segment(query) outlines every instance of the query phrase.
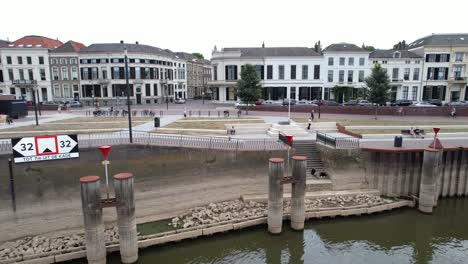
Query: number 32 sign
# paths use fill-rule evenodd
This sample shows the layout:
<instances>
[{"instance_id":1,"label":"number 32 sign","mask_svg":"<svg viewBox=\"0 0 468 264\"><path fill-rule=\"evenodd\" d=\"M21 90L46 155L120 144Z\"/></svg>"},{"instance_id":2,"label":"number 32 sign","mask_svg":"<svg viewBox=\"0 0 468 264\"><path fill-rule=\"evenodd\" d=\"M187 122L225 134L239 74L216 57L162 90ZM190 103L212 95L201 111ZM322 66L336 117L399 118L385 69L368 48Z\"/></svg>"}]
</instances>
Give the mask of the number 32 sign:
<instances>
[{"instance_id":1,"label":"number 32 sign","mask_svg":"<svg viewBox=\"0 0 468 264\"><path fill-rule=\"evenodd\" d=\"M55 135L51 136L42 136L19 138L12 139L13 154L15 163L16 163L62 159L73 158L79 157L78 144L78 139L77 135Z\"/></svg>"}]
</instances>

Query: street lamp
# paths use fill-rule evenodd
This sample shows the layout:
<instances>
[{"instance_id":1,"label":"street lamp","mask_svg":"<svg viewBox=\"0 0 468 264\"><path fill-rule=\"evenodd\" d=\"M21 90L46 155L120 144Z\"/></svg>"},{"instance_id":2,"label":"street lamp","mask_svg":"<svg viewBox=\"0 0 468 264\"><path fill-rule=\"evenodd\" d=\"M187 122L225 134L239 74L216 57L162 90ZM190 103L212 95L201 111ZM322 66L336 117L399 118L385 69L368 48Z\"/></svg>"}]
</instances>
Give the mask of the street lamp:
<instances>
[{"instance_id":1,"label":"street lamp","mask_svg":"<svg viewBox=\"0 0 468 264\"><path fill-rule=\"evenodd\" d=\"M167 88L167 78L165 78L161 80L161 85L164 87L162 87L164 91L164 98L166 102L166 108L168 111L168 106L169 98Z\"/></svg>"},{"instance_id":2,"label":"street lamp","mask_svg":"<svg viewBox=\"0 0 468 264\"><path fill-rule=\"evenodd\" d=\"M124 58L125 64L125 72L126 86L128 113L129 131L129 137L130 143L133 143L132 130L131 110L131 108L130 103L131 105L130 96L129 84L128 69L128 63L127 48L124 48L124 52L125 54Z\"/></svg>"}]
</instances>

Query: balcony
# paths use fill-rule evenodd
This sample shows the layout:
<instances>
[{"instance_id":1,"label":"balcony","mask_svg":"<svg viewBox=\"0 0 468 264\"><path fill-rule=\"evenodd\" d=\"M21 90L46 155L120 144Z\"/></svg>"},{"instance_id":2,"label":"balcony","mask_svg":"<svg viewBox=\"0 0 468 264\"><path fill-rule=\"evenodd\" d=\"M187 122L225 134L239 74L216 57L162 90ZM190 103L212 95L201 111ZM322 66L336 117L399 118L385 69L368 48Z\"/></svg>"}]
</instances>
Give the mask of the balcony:
<instances>
[{"instance_id":1,"label":"balcony","mask_svg":"<svg viewBox=\"0 0 468 264\"><path fill-rule=\"evenodd\" d=\"M12 85L18 86L20 87L25 86L23 87L29 86L33 86L37 85L37 81L35 80L27 80L17 79L12 81Z\"/></svg>"},{"instance_id":2,"label":"balcony","mask_svg":"<svg viewBox=\"0 0 468 264\"><path fill-rule=\"evenodd\" d=\"M404 79L393 78L392 77L391 82L395 83L398 82L402 82L403 80Z\"/></svg>"},{"instance_id":3,"label":"balcony","mask_svg":"<svg viewBox=\"0 0 468 264\"><path fill-rule=\"evenodd\" d=\"M143 80L139 78L140 79L134 79L134 84L143 84Z\"/></svg>"},{"instance_id":4,"label":"balcony","mask_svg":"<svg viewBox=\"0 0 468 264\"><path fill-rule=\"evenodd\" d=\"M448 81L451 83L466 83L468 82L468 78L467 77L457 76L453 76L455 77L450 77Z\"/></svg>"},{"instance_id":5,"label":"balcony","mask_svg":"<svg viewBox=\"0 0 468 264\"><path fill-rule=\"evenodd\" d=\"M101 84L107 84L111 81L109 79L105 79L102 78L98 79L98 83Z\"/></svg>"}]
</instances>

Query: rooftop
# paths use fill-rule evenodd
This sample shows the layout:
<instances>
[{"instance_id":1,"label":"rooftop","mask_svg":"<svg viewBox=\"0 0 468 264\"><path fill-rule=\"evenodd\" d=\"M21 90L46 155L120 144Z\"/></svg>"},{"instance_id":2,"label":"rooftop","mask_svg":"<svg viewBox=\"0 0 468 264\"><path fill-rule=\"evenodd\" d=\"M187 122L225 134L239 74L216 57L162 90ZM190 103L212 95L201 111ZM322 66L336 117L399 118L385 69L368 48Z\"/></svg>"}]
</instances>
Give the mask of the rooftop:
<instances>
[{"instance_id":1,"label":"rooftop","mask_svg":"<svg viewBox=\"0 0 468 264\"><path fill-rule=\"evenodd\" d=\"M63 43L58 40L51 39L46 37L33 35L28 35L30 36L25 36L11 43L6 43L1 46L3 48L39 48L54 49L62 45Z\"/></svg>"},{"instance_id":2,"label":"rooftop","mask_svg":"<svg viewBox=\"0 0 468 264\"><path fill-rule=\"evenodd\" d=\"M433 34L416 40L408 45L410 49L419 47L424 46L440 46L463 45L468 45L468 33L452 33L450 34Z\"/></svg>"},{"instance_id":3,"label":"rooftop","mask_svg":"<svg viewBox=\"0 0 468 264\"><path fill-rule=\"evenodd\" d=\"M82 49L86 48L86 46L84 44L70 40L59 47L58 47L50 52L55 53L63 53L74 52L78 52Z\"/></svg>"},{"instance_id":4,"label":"rooftop","mask_svg":"<svg viewBox=\"0 0 468 264\"><path fill-rule=\"evenodd\" d=\"M394 54L397 52L401 53L399 58L422 58L422 57L414 53L407 50L377 50L370 53L369 58L395 58Z\"/></svg>"},{"instance_id":5,"label":"rooftop","mask_svg":"<svg viewBox=\"0 0 468 264\"><path fill-rule=\"evenodd\" d=\"M119 53L123 53L126 47L128 53L137 53L150 54L164 56L174 58L178 58L175 53L169 50L142 44L117 43L101 43L99 44L93 44L87 47L80 50L80 53L105 53L110 52Z\"/></svg>"},{"instance_id":6,"label":"rooftop","mask_svg":"<svg viewBox=\"0 0 468 264\"><path fill-rule=\"evenodd\" d=\"M348 43L335 43L337 44L332 44L323 50L323 52L368 52L354 44Z\"/></svg>"},{"instance_id":7,"label":"rooftop","mask_svg":"<svg viewBox=\"0 0 468 264\"><path fill-rule=\"evenodd\" d=\"M322 56L318 53L313 50L313 49L305 47L247 47L245 48L224 48L223 51L226 52L240 52L242 57L278 57L299 56Z\"/></svg>"}]
</instances>

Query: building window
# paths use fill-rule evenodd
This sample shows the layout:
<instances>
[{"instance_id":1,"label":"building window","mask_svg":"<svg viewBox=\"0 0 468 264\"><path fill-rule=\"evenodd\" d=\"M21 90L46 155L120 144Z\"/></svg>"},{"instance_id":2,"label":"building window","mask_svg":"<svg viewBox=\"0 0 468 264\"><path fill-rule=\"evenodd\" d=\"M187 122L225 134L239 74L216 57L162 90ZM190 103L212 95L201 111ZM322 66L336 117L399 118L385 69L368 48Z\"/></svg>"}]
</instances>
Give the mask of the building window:
<instances>
[{"instance_id":1,"label":"building window","mask_svg":"<svg viewBox=\"0 0 468 264\"><path fill-rule=\"evenodd\" d=\"M456 80L460 80L462 71L463 69L461 65L457 65L453 67L454 79Z\"/></svg>"},{"instance_id":2,"label":"building window","mask_svg":"<svg viewBox=\"0 0 468 264\"><path fill-rule=\"evenodd\" d=\"M10 93L11 95L15 95L16 93L16 89L13 87L10 88Z\"/></svg>"},{"instance_id":3,"label":"building window","mask_svg":"<svg viewBox=\"0 0 468 264\"><path fill-rule=\"evenodd\" d=\"M399 68L393 68L392 73L392 80L397 81L399 77Z\"/></svg>"},{"instance_id":4,"label":"building window","mask_svg":"<svg viewBox=\"0 0 468 264\"><path fill-rule=\"evenodd\" d=\"M394 53L393 59L394 58L401 58L401 53L397 51L395 52Z\"/></svg>"},{"instance_id":5,"label":"building window","mask_svg":"<svg viewBox=\"0 0 468 264\"><path fill-rule=\"evenodd\" d=\"M71 69L71 79L74 80L78 80L78 71L76 66L72 66Z\"/></svg>"},{"instance_id":6,"label":"building window","mask_svg":"<svg viewBox=\"0 0 468 264\"><path fill-rule=\"evenodd\" d=\"M101 70L102 75L102 79L106 79L108 78L107 74L107 71L106 67L102 67ZM152 67L151 70L153 70ZM154 76L154 71L153 74ZM153 79L155 78L150 78Z\"/></svg>"},{"instance_id":7,"label":"building window","mask_svg":"<svg viewBox=\"0 0 468 264\"><path fill-rule=\"evenodd\" d=\"M217 65L213 65L213 79L216 81L218 78L218 70Z\"/></svg>"},{"instance_id":8,"label":"building window","mask_svg":"<svg viewBox=\"0 0 468 264\"><path fill-rule=\"evenodd\" d=\"M409 60L405 60L405 64L411 64L411 61Z\"/></svg>"},{"instance_id":9,"label":"building window","mask_svg":"<svg viewBox=\"0 0 468 264\"><path fill-rule=\"evenodd\" d=\"M339 73L339 83L344 83L344 70L340 70Z\"/></svg>"},{"instance_id":10,"label":"building window","mask_svg":"<svg viewBox=\"0 0 468 264\"><path fill-rule=\"evenodd\" d=\"M20 80L24 80L25 79L24 76L24 70L22 69L17 70L19 71L19 78Z\"/></svg>"},{"instance_id":11,"label":"building window","mask_svg":"<svg viewBox=\"0 0 468 264\"><path fill-rule=\"evenodd\" d=\"M290 73L290 79L292 80L296 79L296 65L291 65L290 68L291 72Z\"/></svg>"},{"instance_id":12,"label":"building window","mask_svg":"<svg viewBox=\"0 0 468 264\"><path fill-rule=\"evenodd\" d=\"M408 81L410 76L410 68L405 68L404 71L404 80Z\"/></svg>"},{"instance_id":13,"label":"building window","mask_svg":"<svg viewBox=\"0 0 468 264\"><path fill-rule=\"evenodd\" d=\"M387 64L389 62L385 60L381 62L383 63L381 64Z\"/></svg>"},{"instance_id":14,"label":"building window","mask_svg":"<svg viewBox=\"0 0 468 264\"><path fill-rule=\"evenodd\" d=\"M68 98L70 97L69 85L67 84L63 84L63 97Z\"/></svg>"},{"instance_id":15,"label":"building window","mask_svg":"<svg viewBox=\"0 0 468 264\"><path fill-rule=\"evenodd\" d=\"M295 99L296 97L296 87L290 87L290 97L291 99Z\"/></svg>"},{"instance_id":16,"label":"building window","mask_svg":"<svg viewBox=\"0 0 468 264\"><path fill-rule=\"evenodd\" d=\"M29 80L34 80L34 78L33 69L28 69Z\"/></svg>"},{"instance_id":17,"label":"building window","mask_svg":"<svg viewBox=\"0 0 468 264\"><path fill-rule=\"evenodd\" d=\"M151 84L147 83L146 85L145 83L145 96L151 96Z\"/></svg>"},{"instance_id":18,"label":"building window","mask_svg":"<svg viewBox=\"0 0 468 264\"><path fill-rule=\"evenodd\" d=\"M267 79L271 80L272 78L273 80L273 66L271 65L267 65Z\"/></svg>"},{"instance_id":19,"label":"building window","mask_svg":"<svg viewBox=\"0 0 468 264\"><path fill-rule=\"evenodd\" d=\"M359 57L359 64L360 66L364 66L365 64L365 58L361 57L360 59Z\"/></svg>"},{"instance_id":20,"label":"building window","mask_svg":"<svg viewBox=\"0 0 468 264\"><path fill-rule=\"evenodd\" d=\"M320 78L320 65L314 65L314 80L319 80Z\"/></svg>"},{"instance_id":21,"label":"building window","mask_svg":"<svg viewBox=\"0 0 468 264\"><path fill-rule=\"evenodd\" d=\"M60 86L59 84L54 84L54 96L57 97L61 97L61 93Z\"/></svg>"},{"instance_id":22,"label":"building window","mask_svg":"<svg viewBox=\"0 0 468 264\"><path fill-rule=\"evenodd\" d=\"M378 64L378 62L379 61L375 60L374 59L373 64Z\"/></svg>"},{"instance_id":23,"label":"building window","mask_svg":"<svg viewBox=\"0 0 468 264\"><path fill-rule=\"evenodd\" d=\"M61 70L62 80L68 80L68 71L67 67L62 67Z\"/></svg>"},{"instance_id":24,"label":"building window","mask_svg":"<svg viewBox=\"0 0 468 264\"><path fill-rule=\"evenodd\" d=\"M302 65L302 78L303 80L307 80L308 78L308 65Z\"/></svg>"},{"instance_id":25,"label":"building window","mask_svg":"<svg viewBox=\"0 0 468 264\"><path fill-rule=\"evenodd\" d=\"M155 82L153 85L153 94L154 96L158 96L158 90L157 85Z\"/></svg>"},{"instance_id":26,"label":"building window","mask_svg":"<svg viewBox=\"0 0 468 264\"><path fill-rule=\"evenodd\" d=\"M443 80L447 79L445 77L446 68L440 67L442 68L438 68L439 72L438 70L438 74L437 79L439 80Z\"/></svg>"},{"instance_id":27,"label":"building window","mask_svg":"<svg viewBox=\"0 0 468 264\"><path fill-rule=\"evenodd\" d=\"M434 69L433 67L429 67L428 70L427 75L427 79L430 80L434 80Z\"/></svg>"},{"instance_id":28,"label":"building window","mask_svg":"<svg viewBox=\"0 0 468 264\"><path fill-rule=\"evenodd\" d=\"M285 76L284 71L285 73L284 65L279 65L278 68L278 79L283 80L284 80Z\"/></svg>"},{"instance_id":29,"label":"building window","mask_svg":"<svg viewBox=\"0 0 468 264\"><path fill-rule=\"evenodd\" d=\"M401 92L403 92L402 96L403 98L401 99L406 100L408 99L408 88L410 87L406 86L403 86L403 91Z\"/></svg>"},{"instance_id":30,"label":"building window","mask_svg":"<svg viewBox=\"0 0 468 264\"><path fill-rule=\"evenodd\" d=\"M14 80L14 76L13 69L8 69L9 80L12 81Z\"/></svg>"},{"instance_id":31,"label":"building window","mask_svg":"<svg viewBox=\"0 0 468 264\"><path fill-rule=\"evenodd\" d=\"M340 66L344 66L345 64L345 58L344 57L340 57L339 60L339 64Z\"/></svg>"},{"instance_id":32,"label":"building window","mask_svg":"<svg viewBox=\"0 0 468 264\"><path fill-rule=\"evenodd\" d=\"M329 57L328 60L328 66L333 66L334 64L334 58L333 57Z\"/></svg>"},{"instance_id":33,"label":"building window","mask_svg":"<svg viewBox=\"0 0 468 264\"><path fill-rule=\"evenodd\" d=\"M333 82L333 72L334 74L333 70L328 70L328 82Z\"/></svg>"},{"instance_id":34,"label":"building window","mask_svg":"<svg viewBox=\"0 0 468 264\"><path fill-rule=\"evenodd\" d=\"M77 64L77 59L75 58L70 58L70 64Z\"/></svg>"},{"instance_id":35,"label":"building window","mask_svg":"<svg viewBox=\"0 0 468 264\"><path fill-rule=\"evenodd\" d=\"M226 74L225 79L228 80L237 80L237 65L227 65L225 66Z\"/></svg>"},{"instance_id":36,"label":"building window","mask_svg":"<svg viewBox=\"0 0 468 264\"><path fill-rule=\"evenodd\" d=\"M365 73L362 69L360 72L359 70L358 82L364 82L364 73Z\"/></svg>"},{"instance_id":37,"label":"building window","mask_svg":"<svg viewBox=\"0 0 468 264\"><path fill-rule=\"evenodd\" d=\"M95 80L99 78L98 72L98 68L97 67L93 67L91 68L92 78L90 79Z\"/></svg>"},{"instance_id":38,"label":"building window","mask_svg":"<svg viewBox=\"0 0 468 264\"><path fill-rule=\"evenodd\" d=\"M12 60L11 56L7 56L6 58L7 62L7 64L12 64Z\"/></svg>"},{"instance_id":39,"label":"building window","mask_svg":"<svg viewBox=\"0 0 468 264\"><path fill-rule=\"evenodd\" d=\"M3 72L4 71L0 69L0 83L4 82Z\"/></svg>"},{"instance_id":40,"label":"building window","mask_svg":"<svg viewBox=\"0 0 468 264\"><path fill-rule=\"evenodd\" d=\"M18 56L17 59L18 64L21 64L19 65L23 64L23 61L21 56Z\"/></svg>"},{"instance_id":41,"label":"building window","mask_svg":"<svg viewBox=\"0 0 468 264\"><path fill-rule=\"evenodd\" d=\"M456 52L455 55L455 62L462 62L464 57L464 53L460 52Z\"/></svg>"},{"instance_id":42,"label":"building window","mask_svg":"<svg viewBox=\"0 0 468 264\"><path fill-rule=\"evenodd\" d=\"M440 54L440 62L448 62L448 54Z\"/></svg>"},{"instance_id":43,"label":"building window","mask_svg":"<svg viewBox=\"0 0 468 264\"><path fill-rule=\"evenodd\" d=\"M38 58L39 60L39 64L43 65L44 63L44 57L43 56L39 56Z\"/></svg>"},{"instance_id":44,"label":"building window","mask_svg":"<svg viewBox=\"0 0 468 264\"><path fill-rule=\"evenodd\" d=\"M350 66L354 66L354 58L353 57L349 57L348 60L348 65Z\"/></svg>"},{"instance_id":45,"label":"building window","mask_svg":"<svg viewBox=\"0 0 468 264\"><path fill-rule=\"evenodd\" d=\"M348 75L347 79L348 83L352 83L353 81L353 71L351 70L348 71Z\"/></svg>"},{"instance_id":46,"label":"building window","mask_svg":"<svg viewBox=\"0 0 468 264\"><path fill-rule=\"evenodd\" d=\"M31 65L32 63L32 58L29 56L27 56L27 64Z\"/></svg>"},{"instance_id":47,"label":"building window","mask_svg":"<svg viewBox=\"0 0 468 264\"><path fill-rule=\"evenodd\" d=\"M64 65L67 64L67 60L65 58L61 58L60 60L60 64Z\"/></svg>"},{"instance_id":48,"label":"building window","mask_svg":"<svg viewBox=\"0 0 468 264\"><path fill-rule=\"evenodd\" d=\"M420 60L416 60L415 63L416 64L420 64Z\"/></svg>"},{"instance_id":49,"label":"building window","mask_svg":"<svg viewBox=\"0 0 468 264\"><path fill-rule=\"evenodd\" d=\"M420 70L419 68L415 68L413 71L413 80L419 80L419 74Z\"/></svg>"},{"instance_id":50,"label":"building window","mask_svg":"<svg viewBox=\"0 0 468 264\"><path fill-rule=\"evenodd\" d=\"M418 86L413 86L412 91L412 100L416 101L417 100Z\"/></svg>"},{"instance_id":51,"label":"building window","mask_svg":"<svg viewBox=\"0 0 468 264\"><path fill-rule=\"evenodd\" d=\"M51 60L51 64L57 64L57 59L53 58Z\"/></svg>"},{"instance_id":52,"label":"building window","mask_svg":"<svg viewBox=\"0 0 468 264\"><path fill-rule=\"evenodd\" d=\"M259 79L263 80L264 78L264 66L262 65L255 65L255 67L256 73Z\"/></svg>"},{"instance_id":53,"label":"building window","mask_svg":"<svg viewBox=\"0 0 468 264\"><path fill-rule=\"evenodd\" d=\"M426 62L436 62L436 54L427 54L426 57Z\"/></svg>"}]
</instances>

